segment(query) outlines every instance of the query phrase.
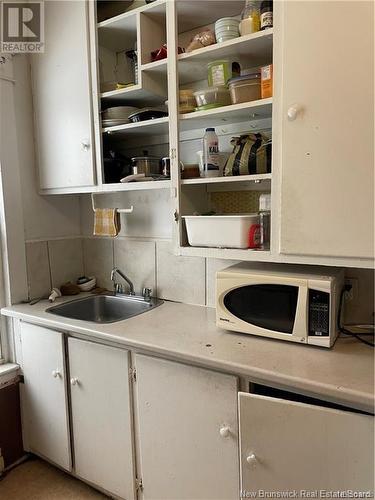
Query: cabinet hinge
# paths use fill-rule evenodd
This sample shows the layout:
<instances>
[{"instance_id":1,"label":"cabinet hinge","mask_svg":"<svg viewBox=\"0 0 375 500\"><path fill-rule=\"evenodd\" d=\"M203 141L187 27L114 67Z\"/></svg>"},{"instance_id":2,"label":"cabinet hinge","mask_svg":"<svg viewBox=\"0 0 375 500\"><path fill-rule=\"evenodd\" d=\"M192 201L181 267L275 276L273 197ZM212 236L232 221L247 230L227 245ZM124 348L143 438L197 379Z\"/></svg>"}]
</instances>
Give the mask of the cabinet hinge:
<instances>
[{"instance_id":1,"label":"cabinet hinge","mask_svg":"<svg viewBox=\"0 0 375 500\"><path fill-rule=\"evenodd\" d=\"M174 218L175 222L178 222L179 218L179 213L178 215L177 209L174 213Z\"/></svg>"},{"instance_id":2,"label":"cabinet hinge","mask_svg":"<svg viewBox=\"0 0 375 500\"><path fill-rule=\"evenodd\" d=\"M143 483L141 478L136 478L136 489L137 491L142 490L143 490Z\"/></svg>"},{"instance_id":3,"label":"cabinet hinge","mask_svg":"<svg viewBox=\"0 0 375 500\"><path fill-rule=\"evenodd\" d=\"M136 380L136 368L134 367L130 369L130 375L133 381L135 382Z\"/></svg>"},{"instance_id":4,"label":"cabinet hinge","mask_svg":"<svg viewBox=\"0 0 375 500\"><path fill-rule=\"evenodd\" d=\"M177 153L176 148L172 148L171 151L170 155L172 160L175 160L177 156Z\"/></svg>"}]
</instances>

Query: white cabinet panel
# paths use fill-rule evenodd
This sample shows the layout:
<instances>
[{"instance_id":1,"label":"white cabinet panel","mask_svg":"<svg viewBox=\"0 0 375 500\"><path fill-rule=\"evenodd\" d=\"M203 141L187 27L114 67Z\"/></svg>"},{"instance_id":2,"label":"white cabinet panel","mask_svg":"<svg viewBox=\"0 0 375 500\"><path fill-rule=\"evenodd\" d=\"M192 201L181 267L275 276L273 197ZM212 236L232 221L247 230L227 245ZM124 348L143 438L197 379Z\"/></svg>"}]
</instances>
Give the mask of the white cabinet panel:
<instances>
[{"instance_id":1,"label":"white cabinet panel","mask_svg":"<svg viewBox=\"0 0 375 500\"><path fill-rule=\"evenodd\" d=\"M136 384L137 392L140 445L140 458L143 486L143 498L149 500L220 500L238 500L239 490L238 436L236 403L237 397L237 377L221 374L207 370L136 354L137 380Z\"/></svg>"},{"instance_id":2,"label":"white cabinet panel","mask_svg":"<svg viewBox=\"0 0 375 500\"><path fill-rule=\"evenodd\" d=\"M98 486L115 495L128 500L135 498L135 480L133 459L132 428L129 383L129 355L127 351L80 340L69 338L68 342L69 362L71 382L71 406L74 447L75 471L78 476Z\"/></svg>"},{"instance_id":3,"label":"white cabinet panel","mask_svg":"<svg viewBox=\"0 0 375 500\"><path fill-rule=\"evenodd\" d=\"M66 470L71 470L70 446L68 422L68 415L66 391L66 374L64 360L63 334L41 327L21 322L21 335L24 381L23 424L25 428L29 450L48 459Z\"/></svg>"},{"instance_id":4,"label":"white cabinet panel","mask_svg":"<svg viewBox=\"0 0 375 500\"><path fill-rule=\"evenodd\" d=\"M32 56L32 75L34 108L37 142L40 189L81 187L93 185L95 181L93 156L94 150L91 117L91 92L88 47L89 49L87 1L61 1L45 1L45 53Z\"/></svg>"},{"instance_id":5,"label":"white cabinet panel","mask_svg":"<svg viewBox=\"0 0 375 500\"><path fill-rule=\"evenodd\" d=\"M374 458L373 454L374 432L374 418L370 416L250 394L239 393L239 402L241 477L241 492L275 491L326 490L343 491L349 489L356 491L367 491L373 489L374 479Z\"/></svg>"},{"instance_id":6,"label":"white cabinet panel","mask_svg":"<svg viewBox=\"0 0 375 500\"><path fill-rule=\"evenodd\" d=\"M374 21L374 2L318 1L275 2L276 18L281 24L275 27L275 104L274 145L277 149L275 169L281 168L281 208L281 227L280 252L290 254L360 258L372 258L374 254L374 212L373 208L374 190L374 124L373 120L374 100L374 48L373 43Z\"/></svg>"}]
</instances>

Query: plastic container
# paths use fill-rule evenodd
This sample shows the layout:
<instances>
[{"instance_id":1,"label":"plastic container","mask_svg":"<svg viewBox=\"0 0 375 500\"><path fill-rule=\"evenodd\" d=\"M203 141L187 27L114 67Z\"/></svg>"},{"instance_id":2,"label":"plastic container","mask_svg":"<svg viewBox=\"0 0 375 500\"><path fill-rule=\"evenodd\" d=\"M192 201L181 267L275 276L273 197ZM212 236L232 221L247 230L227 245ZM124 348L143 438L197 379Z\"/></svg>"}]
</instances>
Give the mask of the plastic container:
<instances>
[{"instance_id":1,"label":"plastic container","mask_svg":"<svg viewBox=\"0 0 375 500\"><path fill-rule=\"evenodd\" d=\"M200 216L184 216L189 244L196 247L240 248L249 248L249 236L250 232L256 229L255 226L259 227L259 218L258 214L247 214L245 215L222 215Z\"/></svg>"},{"instance_id":2,"label":"plastic container","mask_svg":"<svg viewBox=\"0 0 375 500\"><path fill-rule=\"evenodd\" d=\"M230 92L231 100L233 104L235 104L247 102L260 99L261 97L261 88L260 73L254 73L252 74L246 75L231 79L228 83Z\"/></svg>"},{"instance_id":3,"label":"plastic container","mask_svg":"<svg viewBox=\"0 0 375 500\"><path fill-rule=\"evenodd\" d=\"M186 89L184 90L180 90L179 93L179 112L182 113L189 113L194 111L196 106L196 102L193 91L192 89Z\"/></svg>"},{"instance_id":4,"label":"plastic container","mask_svg":"<svg viewBox=\"0 0 375 500\"><path fill-rule=\"evenodd\" d=\"M237 62L233 62L228 60L216 60L207 64L208 74L208 84L210 87L219 86L226 86L228 81L233 78L240 75L240 66Z\"/></svg>"},{"instance_id":5,"label":"plastic container","mask_svg":"<svg viewBox=\"0 0 375 500\"><path fill-rule=\"evenodd\" d=\"M224 106L230 104L231 104L231 97L229 91L226 87L222 86L218 86L216 87L212 87L194 92L195 99L198 107L210 105Z\"/></svg>"},{"instance_id":6,"label":"plastic container","mask_svg":"<svg viewBox=\"0 0 375 500\"><path fill-rule=\"evenodd\" d=\"M273 64L261 67L261 98L263 99L272 97L273 93Z\"/></svg>"}]
</instances>

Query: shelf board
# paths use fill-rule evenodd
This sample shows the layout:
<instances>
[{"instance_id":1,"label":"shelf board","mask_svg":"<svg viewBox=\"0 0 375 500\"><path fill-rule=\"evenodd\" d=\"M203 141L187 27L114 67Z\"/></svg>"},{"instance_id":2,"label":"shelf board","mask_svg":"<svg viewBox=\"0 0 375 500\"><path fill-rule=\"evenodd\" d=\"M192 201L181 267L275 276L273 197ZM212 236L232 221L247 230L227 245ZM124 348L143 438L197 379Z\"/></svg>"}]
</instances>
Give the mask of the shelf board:
<instances>
[{"instance_id":1,"label":"shelf board","mask_svg":"<svg viewBox=\"0 0 375 500\"><path fill-rule=\"evenodd\" d=\"M120 28L125 29L129 26L130 22L133 24L134 20L129 21L129 17L130 18L141 12L149 12L155 15L161 14L165 13L166 5L166 0L157 0L151 4L144 5L140 7L136 8L130 9L118 15L100 22L96 25L99 29L108 27L116 29Z\"/></svg>"},{"instance_id":2,"label":"shelf board","mask_svg":"<svg viewBox=\"0 0 375 500\"><path fill-rule=\"evenodd\" d=\"M205 184L209 185L214 184L223 184L243 182L252 182L270 180L272 179L272 174L259 174L255 175L244 175L223 177L201 178L185 179L181 179L181 184L185 185L188 184L190 185L195 184Z\"/></svg>"},{"instance_id":3,"label":"shelf board","mask_svg":"<svg viewBox=\"0 0 375 500\"><path fill-rule=\"evenodd\" d=\"M169 117L164 117L156 119L133 123L129 123L110 127L106 127L102 128L102 133L116 133L116 135L126 135L149 136L150 134L157 135L161 135L168 134L169 121Z\"/></svg>"},{"instance_id":4,"label":"shelf board","mask_svg":"<svg viewBox=\"0 0 375 500\"><path fill-rule=\"evenodd\" d=\"M230 124L256 120L260 118L269 118L272 114L272 98L268 98L249 102L225 106L204 111L198 111L180 115L180 121L179 123L180 131L184 131L191 130L196 128L222 125L226 123Z\"/></svg>"},{"instance_id":5,"label":"shelf board","mask_svg":"<svg viewBox=\"0 0 375 500\"><path fill-rule=\"evenodd\" d=\"M123 183L116 183L104 184L100 186L100 192L111 192L134 191L145 190L166 189L170 188L171 184L170 180L160 180L156 181L150 181Z\"/></svg>"},{"instance_id":6,"label":"shelf board","mask_svg":"<svg viewBox=\"0 0 375 500\"><path fill-rule=\"evenodd\" d=\"M178 57L178 67L180 84L185 84L194 81L202 80L207 78L207 69L206 64L214 60L226 59L227 58L249 61L248 65L255 66L261 66L272 62L273 40L273 28L248 35L243 36L227 41L198 49L189 53L180 54Z\"/></svg>"},{"instance_id":7,"label":"shelf board","mask_svg":"<svg viewBox=\"0 0 375 500\"><path fill-rule=\"evenodd\" d=\"M272 255L270 251L246 249L213 248L209 247L197 247L185 246L179 248L179 254L183 256L189 256L224 259L256 261L272 261Z\"/></svg>"},{"instance_id":8,"label":"shelf board","mask_svg":"<svg viewBox=\"0 0 375 500\"><path fill-rule=\"evenodd\" d=\"M125 88L106 92L99 94L104 103L109 105L108 107L115 104L129 104L137 106L142 107L148 104L162 103L166 100L166 96L157 96L152 92L144 88L142 88L140 84L136 84Z\"/></svg>"},{"instance_id":9,"label":"shelf board","mask_svg":"<svg viewBox=\"0 0 375 500\"><path fill-rule=\"evenodd\" d=\"M157 74L166 74L167 72L167 58L160 60L141 65L141 71L146 71L150 73Z\"/></svg>"}]
</instances>

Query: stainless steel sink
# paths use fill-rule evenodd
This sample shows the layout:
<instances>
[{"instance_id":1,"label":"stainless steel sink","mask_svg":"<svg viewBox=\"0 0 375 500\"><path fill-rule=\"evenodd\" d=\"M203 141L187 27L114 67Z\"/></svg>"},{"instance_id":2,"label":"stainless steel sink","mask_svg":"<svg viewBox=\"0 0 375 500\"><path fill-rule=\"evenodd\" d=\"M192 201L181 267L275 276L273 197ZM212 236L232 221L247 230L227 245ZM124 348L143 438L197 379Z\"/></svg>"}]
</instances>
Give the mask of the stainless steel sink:
<instances>
[{"instance_id":1,"label":"stainless steel sink","mask_svg":"<svg viewBox=\"0 0 375 500\"><path fill-rule=\"evenodd\" d=\"M148 301L141 297L135 296L115 295L98 295L75 300L59 305L48 308L46 311L53 314L68 318L94 322L99 323L110 323L127 319L146 312L162 304L164 301L154 298Z\"/></svg>"}]
</instances>

